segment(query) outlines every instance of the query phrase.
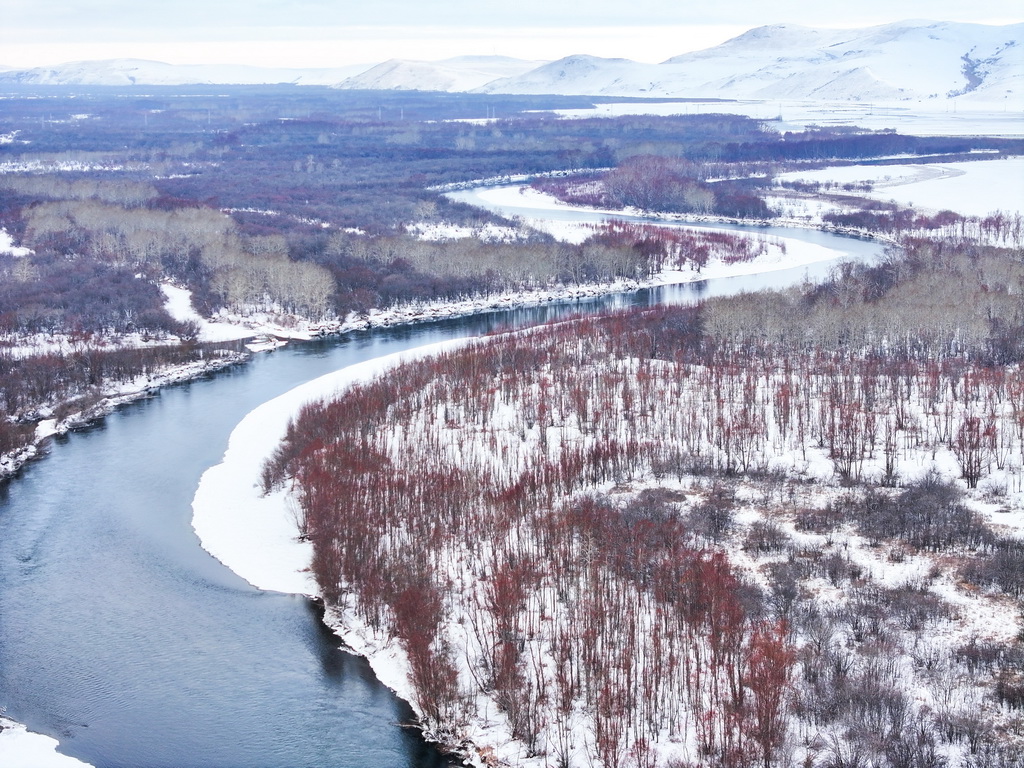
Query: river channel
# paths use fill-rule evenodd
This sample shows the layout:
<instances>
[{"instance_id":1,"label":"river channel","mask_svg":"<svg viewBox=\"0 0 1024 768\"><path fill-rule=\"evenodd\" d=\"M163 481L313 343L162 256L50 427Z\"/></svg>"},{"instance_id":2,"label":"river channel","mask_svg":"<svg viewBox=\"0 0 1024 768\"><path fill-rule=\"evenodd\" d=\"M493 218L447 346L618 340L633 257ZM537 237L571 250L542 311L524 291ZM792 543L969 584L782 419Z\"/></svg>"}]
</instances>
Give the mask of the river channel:
<instances>
[{"instance_id":1,"label":"river channel","mask_svg":"<svg viewBox=\"0 0 1024 768\"><path fill-rule=\"evenodd\" d=\"M320 622L316 607L305 597L256 590L202 550L190 524L192 500L202 472L220 461L234 426L256 406L314 378L355 363L429 343L548 320L569 314L638 305L690 302L699 297L791 284L825 275L831 264L821 265L540 307L495 312L463 319L354 333L334 339L294 344L212 376L163 390L158 396L125 406L91 427L55 440L47 457L32 464L0 490L0 708L8 716L60 741L60 751L102 768L257 768L441 766L445 760L408 727L409 708L376 680L364 661L345 652ZM825 245L855 259L867 258L881 250L878 244L811 231L757 230Z\"/></svg>"}]
</instances>

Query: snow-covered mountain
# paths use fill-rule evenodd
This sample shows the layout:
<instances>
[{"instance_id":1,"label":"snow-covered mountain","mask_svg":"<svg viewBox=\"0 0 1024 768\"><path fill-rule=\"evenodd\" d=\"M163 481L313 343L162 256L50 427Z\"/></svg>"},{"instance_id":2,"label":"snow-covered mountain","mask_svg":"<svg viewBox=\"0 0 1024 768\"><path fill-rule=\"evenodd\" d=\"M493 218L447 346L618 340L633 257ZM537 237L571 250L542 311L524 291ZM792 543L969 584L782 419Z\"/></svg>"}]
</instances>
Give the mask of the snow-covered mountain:
<instances>
[{"instance_id":1,"label":"snow-covered mountain","mask_svg":"<svg viewBox=\"0 0 1024 768\"><path fill-rule=\"evenodd\" d=\"M470 91L481 87L497 79L514 78L534 69L543 62L496 56L463 56L433 62L413 60L393 59L377 65L340 83L335 87L347 89L449 91Z\"/></svg>"},{"instance_id":2,"label":"snow-covered mountain","mask_svg":"<svg viewBox=\"0 0 1024 768\"><path fill-rule=\"evenodd\" d=\"M1008 102L1021 108L1024 74L1024 24L997 26L945 22L909 21L862 29L815 29L792 25L774 25L753 29L716 47L679 56L655 65L577 55L542 66L521 76L494 81L478 90L489 93L536 93L634 96L883 101L937 99L960 95L973 101Z\"/></svg>"},{"instance_id":3,"label":"snow-covered mountain","mask_svg":"<svg viewBox=\"0 0 1024 768\"><path fill-rule=\"evenodd\" d=\"M150 85L291 83L307 85L329 85L349 89L467 91L485 93L675 97L705 97L764 100L939 101L952 97L973 102L1007 105L1016 111L1024 108L1024 24L998 26L930 21L908 21L861 29L818 29L786 24L755 28L720 45L675 57L656 65L579 54L548 63L496 56L464 56L433 62L394 59L372 66L362 65L332 69L275 69L241 66L185 66L130 59L70 63L26 70L0 71L0 82L78 85Z\"/></svg>"},{"instance_id":4,"label":"snow-covered mountain","mask_svg":"<svg viewBox=\"0 0 1024 768\"><path fill-rule=\"evenodd\" d=\"M365 69L366 64L326 69L269 68L239 65L174 65L161 62L135 59L113 59L111 60L69 62L49 67L38 67L30 69L0 71L0 83L18 83L48 85L181 85L204 84L263 84L290 83L306 85L331 85Z\"/></svg>"}]
</instances>

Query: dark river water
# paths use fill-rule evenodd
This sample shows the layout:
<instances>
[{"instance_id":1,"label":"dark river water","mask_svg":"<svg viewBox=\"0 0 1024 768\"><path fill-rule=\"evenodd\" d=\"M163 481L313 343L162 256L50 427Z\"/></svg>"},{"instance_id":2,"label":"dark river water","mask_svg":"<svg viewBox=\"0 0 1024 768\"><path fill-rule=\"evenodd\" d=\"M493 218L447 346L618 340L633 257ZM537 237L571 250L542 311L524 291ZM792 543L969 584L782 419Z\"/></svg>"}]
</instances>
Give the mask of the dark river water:
<instances>
[{"instance_id":1,"label":"dark river water","mask_svg":"<svg viewBox=\"0 0 1024 768\"><path fill-rule=\"evenodd\" d=\"M308 380L352 364L427 343L552 319L566 314L636 305L688 302L697 297L792 283L825 274L828 264L812 268L606 297L599 300L494 313L461 320L351 334L343 338L291 345L205 379L165 389L157 396L122 408L90 428L56 440L47 455L0 489L0 705L7 716L60 740L60 751L102 768L216 768L391 767L444 765L443 758L408 727L409 708L375 679L366 662L345 652L320 622L315 606L306 598L254 589L202 550L191 526L191 502L202 473L221 459L231 430L252 408ZM783 234L826 244L859 259L880 251L879 245L794 229Z\"/></svg>"}]
</instances>

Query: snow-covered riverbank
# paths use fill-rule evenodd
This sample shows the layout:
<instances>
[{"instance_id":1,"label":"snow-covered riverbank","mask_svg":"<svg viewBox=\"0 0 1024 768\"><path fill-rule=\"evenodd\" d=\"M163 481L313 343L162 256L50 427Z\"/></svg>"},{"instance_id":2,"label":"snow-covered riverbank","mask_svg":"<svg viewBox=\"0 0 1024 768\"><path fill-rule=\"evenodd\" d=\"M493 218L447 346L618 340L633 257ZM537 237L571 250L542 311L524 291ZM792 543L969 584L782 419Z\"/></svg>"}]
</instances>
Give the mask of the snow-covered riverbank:
<instances>
[{"instance_id":1,"label":"snow-covered riverbank","mask_svg":"<svg viewBox=\"0 0 1024 768\"><path fill-rule=\"evenodd\" d=\"M58 744L57 740L46 736L28 731L24 726L4 718L0 717L0 764L5 768L81 768L88 765L71 757L56 752Z\"/></svg>"},{"instance_id":2,"label":"snow-covered riverbank","mask_svg":"<svg viewBox=\"0 0 1024 768\"><path fill-rule=\"evenodd\" d=\"M346 369L314 381L260 407L238 425L223 463L207 472L196 495L194 525L206 549L258 588L315 595L316 587L307 571L311 547L297 540L294 516L283 493L262 499L258 492L260 465L278 442L290 417L308 400L329 395L352 382L375 375L403 359L435 353L453 341ZM203 320L195 314L187 291L169 286L163 288L174 317L200 322L202 341L243 338L262 333L275 337L308 338L318 335L470 315L481 312L583 298L642 288L640 283L623 281L597 286L572 286L541 291L518 291L456 302L426 303L378 311L340 323L291 327L275 323L272 318L221 318L220 323ZM649 285L687 282L780 269L836 258L840 252L806 243L806 249L787 246L752 262L734 264L710 263L700 272L666 272L650 281ZM412 696L402 653L396 643L386 644L342 618L328 614L328 621L355 651L369 658L379 679L407 700ZM95 419L124 402L148 396L164 385L190 379L235 361L227 359L172 371L111 390L85 420ZM27 755L20 764L0 759L2 765L46 766L54 740L8 728L0 737L0 758L5 758L17 740L19 753ZM38 440L84 423L81 418L60 424L48 419L37 434ZM11 472L40 452L39 444L9 466Z\"/></svg>"},{"instance_id":3,"label":"snow-covered riverbank","mask_svg":"<svg viewBox=\"0 0 1024 768\"><path fill-rule=\"evenodd\" d=\"M163 387L188 381L207 375L245 360L245 355L233 353L181 365L168 367L152 373L141 375L129 382L118 384L108 384L101 388L98 400L89 407L62 419L52 418L52 409L43 410L39 415L44 417L37 424L33 442L23 449L0 455L0 479L14 475L23 465L44 453L47 440L54 435L63 434L91 423L111 412L119 406L154 395Z\"/></svg>"},{"instance_id":4,"label":"snow-covered riverbank","mask_svg":"<svg viewBox=\"0 0 1024 768\"><path fill-rule=\"evenodd\" d=\"M318 596L320 591L309 571L313 545L299 538L294 508L286 489L263 496L260 489L262 464L281 441L289 422L306 403L330 397L352 385L372 378L405 361L429 356L465 344L465 339L435 343L354 365L310 381L264 404L248 414L233 431L223 461L203 474L193 502L193 526L203 547L226 566L260 589ZM408 702L413 698L408 669L398 643L384 643L331 611L324 619L355 653L366 656L378 679Z\"/></svg>"},{"instance_id":5,"label":"snow-covered riverbank","mask_svg":"<svg viewBox=\"0 0 1024 768\"><path fill-rule=\"evenodd\" d=\"M260 492L262 463L269 457L284 435L288 424L305 403L329 397L355 383L367 380L402 362L436 353L465 342L447 341L372 360L317 378L265 403L248 414L233 431L223 461L204 473L193 502L193 526L204 548L253 585L261 589L312 595L318 595L318 589L308 569L312 548L309 543L298 539L297 523L286 492L280 491L264 496Z\"/></svg>"}]
</instances>

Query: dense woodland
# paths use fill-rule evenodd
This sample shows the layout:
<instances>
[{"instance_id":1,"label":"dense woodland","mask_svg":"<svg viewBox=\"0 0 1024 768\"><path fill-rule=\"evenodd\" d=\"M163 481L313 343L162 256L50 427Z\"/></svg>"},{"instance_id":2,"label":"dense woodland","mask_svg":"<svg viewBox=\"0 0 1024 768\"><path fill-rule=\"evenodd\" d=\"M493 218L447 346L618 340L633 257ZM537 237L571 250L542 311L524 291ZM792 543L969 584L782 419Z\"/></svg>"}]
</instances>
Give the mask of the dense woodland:
<instances>
[{"instance_id":1,"label":"dense woodland","mask_svg":"<svg viewBox=\"0 0 1024 768\"><path fill-rule=\"evenodd\" d=\"M482 709L495 708L525 748L519 759L550 765L908 767L1020 766L1024 760L1024 547L965 500L964 489L982 488L995 501L1024 489L1024 380L1021 365L1020 251L917 242L882 265L850 267L820 287L570 322L496 338L396 370L331 402L307 405L264 472L268 492L290 477L297 482L302 533L315 544L313 568L326 598L383 635L397 637L407 654L420 710L434 731L457 744ZM954 469L959 483L926 470L935 464Z\"/></svg>"}]
</instances>

